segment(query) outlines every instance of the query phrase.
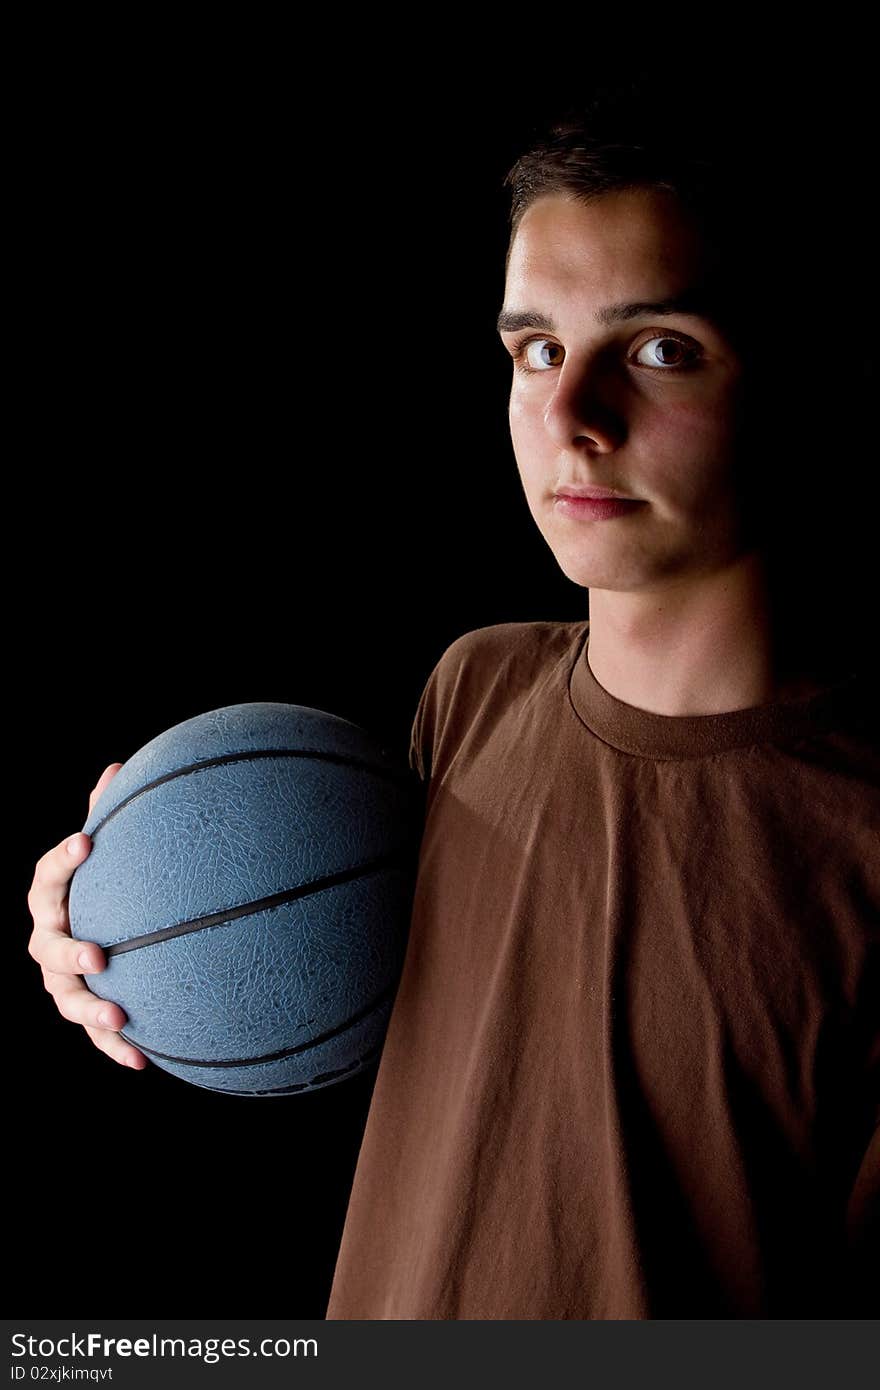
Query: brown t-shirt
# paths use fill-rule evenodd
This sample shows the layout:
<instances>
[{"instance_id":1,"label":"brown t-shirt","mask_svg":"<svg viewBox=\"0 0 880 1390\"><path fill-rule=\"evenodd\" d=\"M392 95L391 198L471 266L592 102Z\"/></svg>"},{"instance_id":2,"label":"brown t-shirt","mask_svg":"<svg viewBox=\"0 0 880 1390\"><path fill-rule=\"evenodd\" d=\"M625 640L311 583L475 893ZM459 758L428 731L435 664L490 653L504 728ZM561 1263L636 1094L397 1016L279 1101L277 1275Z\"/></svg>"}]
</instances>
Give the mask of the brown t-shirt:
<instances>
[{"instance_id":1,"label":"brown t-shirt","mask_svg":"<svg viewBox=\"0 0 880 1390\"><path fill-rule=\"evenodd\" d=\"M867 1280L875 1249L880 1157L876 972L880 927L880 765L875 713L861 678L850 678L806 698L715 715L666 717L625 704L599 685L588 666L588 621L503 623L465 633L446 649L427 681L412 727L411 764L426 781L426 817L408 947L365 1128L327 1312L328 1319L610 1319L870 1316Z\"/></svg>"}]
</instances>

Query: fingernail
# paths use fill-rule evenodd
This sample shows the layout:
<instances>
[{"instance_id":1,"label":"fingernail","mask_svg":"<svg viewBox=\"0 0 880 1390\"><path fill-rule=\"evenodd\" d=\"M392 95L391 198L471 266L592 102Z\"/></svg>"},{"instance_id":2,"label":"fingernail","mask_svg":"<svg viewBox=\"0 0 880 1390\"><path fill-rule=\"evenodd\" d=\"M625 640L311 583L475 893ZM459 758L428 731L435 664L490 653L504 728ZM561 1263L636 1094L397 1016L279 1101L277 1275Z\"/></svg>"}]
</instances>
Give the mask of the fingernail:
<instances>
[{"instance_id":1,"label":"fingernail","mask_svg":"<svg viewBox=\"0 0 880 1390\"><path fill-rule=\"evenodd\" d=\"M108 1011L101 1011L97 1016L99 1024L109 1027L112 1026L111 1020L111 1016Z\"/></svg>"},{"instance_id":2,"label":"fingernail","mask_svg":"<svg viewBox=\"0 0 880 1390\"><path fill-rule=\"evenodd\" d=\"M78 957L78 964L88 971L94 968L94 964L87 952L81 952Z\"/></svg>"},{"instance_id":3,"label":"fingernail","mask_svg":"<svg viewBox=\"0 0 880 1390\"><path fill-rule=\"evenodd\" d=\"M66 848L69 854L74 855L78 852L78 836L73 836L68 840Z\"/></svg>"}]
</instances>

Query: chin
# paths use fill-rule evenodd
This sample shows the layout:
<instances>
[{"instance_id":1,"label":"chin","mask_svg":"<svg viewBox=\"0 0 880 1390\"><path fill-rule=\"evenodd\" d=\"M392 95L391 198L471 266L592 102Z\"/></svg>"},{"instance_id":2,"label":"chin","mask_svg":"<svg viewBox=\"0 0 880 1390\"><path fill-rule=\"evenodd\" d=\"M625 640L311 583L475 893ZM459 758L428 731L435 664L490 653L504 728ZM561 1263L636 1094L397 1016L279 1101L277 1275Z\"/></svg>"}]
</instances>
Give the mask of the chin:
<instances>
[{"instance_id":1,"label":"chin","mask_svg":"<svg viewBox=\"0 0 880 1390\"><path fill-rule=\"evenodd\" d=\"M605 566L585 560L578 561L556 555L556 559L562 572L568 580L579 587L590 589L626 590L639 587L639 581L632 575L628 576L614 566Z\"/></svg>"},{"instance_id":2,"label":"chin","mask_svg":"<svg viewBox=\"0 0 880 1390\"><path fill-rule=\"evenodd\" d=\"M643 586L647 577L638 564L628 563L623 555L597 554L595 546L589 554L587 546L559 546L557 537L557 544L550 546L558 566L567 579L580 587L616 590L629 590Z\"/></svg>"}]
</instances>

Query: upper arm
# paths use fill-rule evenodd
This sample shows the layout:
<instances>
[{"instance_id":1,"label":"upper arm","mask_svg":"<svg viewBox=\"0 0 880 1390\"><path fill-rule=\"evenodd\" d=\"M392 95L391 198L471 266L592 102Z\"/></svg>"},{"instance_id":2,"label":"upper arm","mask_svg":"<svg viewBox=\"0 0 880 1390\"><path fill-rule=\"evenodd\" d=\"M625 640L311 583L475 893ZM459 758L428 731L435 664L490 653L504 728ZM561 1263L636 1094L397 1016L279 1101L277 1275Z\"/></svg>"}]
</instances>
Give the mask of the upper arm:
<instances>
[{"instance_id":1,"label":"upper arm","mask_svg":"<svg viewBox=\"0 0 880 1390\"><path fill-rule=\"evenodd\" d=\"M441 660L437 663L429 676L421 694L412 724L409 751L409 765L424 783L430 779L433 753L434 732L436 727L436 711Z\"/></svg>"},{"instance_id":2,"label":"upper arm","mask_svg":"<svg viewBox=\"0 0 880 1390\"><path fill-rule=\"evenodd\" d=\"M409 764L424 782L430 780L436 744L449 707L454 697L457 682L463 667L479 650L485 629L477 629L460 635L445 648L428 677L419 700L411 728Z\"/></svg>"},{"instance_id":3,"label":"upper arm","mask_svg":"<svg viewBox=\"0 0 880 1390\"><path fill-rule=\"evenodd\" d=\"M530 624L505 623L492 625L467 631L456 638L445 648L426 681L412 723L409 754L409 765L425 783L431 778L437 751L448 727L454 731L460 715L465 717L469 709L479 702L488 680L492 678L500 660L510 652L512 637L519 636Z\"/></svg>"}]
</instances>

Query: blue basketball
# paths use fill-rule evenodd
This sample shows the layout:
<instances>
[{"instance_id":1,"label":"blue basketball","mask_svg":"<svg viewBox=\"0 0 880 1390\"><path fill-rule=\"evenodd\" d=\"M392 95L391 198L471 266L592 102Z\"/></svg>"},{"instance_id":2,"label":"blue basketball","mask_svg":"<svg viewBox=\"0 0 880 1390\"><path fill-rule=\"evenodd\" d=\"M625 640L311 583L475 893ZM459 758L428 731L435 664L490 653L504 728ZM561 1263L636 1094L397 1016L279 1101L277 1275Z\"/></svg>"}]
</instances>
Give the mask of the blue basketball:
<instances>
[{"instance_id":1,"label":"blue basketball","mask_svg":"<svg viewBox=\"0 0 880 1390\"><path fill-rule=\"evenodd\" d=\"M84 978L94 994L121 1005L128 1017L121 1034L161 1068L202 1088L241 1095L278 1096L313 1090L352 1077L376 1060L381 1051L405 953L421 828L421 786L415 774L365 730L333 714L300 705L260 702L223 707L184 721L150 741L122 766L93 807L84 827L93 849L74 874L68 891L71 935L100 944L109 959L105 971Z\"/></svg>"}]
</instances>

